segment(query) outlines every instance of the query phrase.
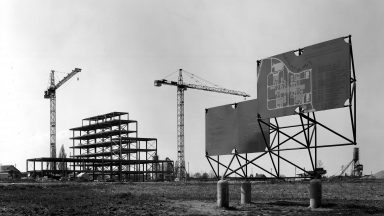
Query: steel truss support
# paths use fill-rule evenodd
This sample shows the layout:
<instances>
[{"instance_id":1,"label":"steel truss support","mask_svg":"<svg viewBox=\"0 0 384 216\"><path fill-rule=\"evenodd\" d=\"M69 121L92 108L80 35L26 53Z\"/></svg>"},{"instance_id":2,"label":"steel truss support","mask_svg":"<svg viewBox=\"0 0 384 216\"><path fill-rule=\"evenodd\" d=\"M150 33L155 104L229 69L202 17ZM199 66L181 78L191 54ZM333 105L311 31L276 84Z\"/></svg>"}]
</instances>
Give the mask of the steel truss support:
<instances>
[{"instance_id":1,"label":"steel truss support","mask_svg":"<svg viewBox=\"0 0 384 216\"><path fill-rule=\"evenodd\" d=\"M349 109L352 138L346 136L333 129L316 119L315 112L305 112L300 108L295 114L300 122L300 124L281 126L277 118L269 119L263 119L259 114L258 119L259 127L264 126L269 127L269 134L265 134L263 130L261 130L266 147L266 151L257 153L254 158L248 159L248 154L243 155L239 154L235 151L232 155L229 164L225 164L219 161L220 155L216 159L206 153L206 157L217 178L221 175L219 168L223 167L225 171L221 174L223 178L236 177L245 178L249 178L247 170L252 166L265 172L274 178L281 178L280 173L280 160L281 160L300 170L305 174L302 178L314 178L319 177L324 174L323 170L317 167L318 152L318 148L325 148L352 145L357 145L356 106L356 79L352 47L351 36L347 36L350 46L351 66L350 96L347 105L344 107ZM288 158L281 156L280 152L293 150L307 150L311 166L311 170L307 170ZM343 140L343 143L338 143L322 145L318 145L318 129L321 128L335 135ZM273 170L269 171L255 162L259 159L267 155L269 156ZM283 148L289 142L298 145L297 147ZM233 161L235 158L238 162L238 166L233 167ZM286 129L292 129L293 127L297 132L286 132ZM270 143L267 143L267 136L270 136L271 140ZM216 170L213 163L218 165ZM298 178L296 176L286 178ZM222 155L221 157L226 157Z\"/></svg>"}]
</instances>

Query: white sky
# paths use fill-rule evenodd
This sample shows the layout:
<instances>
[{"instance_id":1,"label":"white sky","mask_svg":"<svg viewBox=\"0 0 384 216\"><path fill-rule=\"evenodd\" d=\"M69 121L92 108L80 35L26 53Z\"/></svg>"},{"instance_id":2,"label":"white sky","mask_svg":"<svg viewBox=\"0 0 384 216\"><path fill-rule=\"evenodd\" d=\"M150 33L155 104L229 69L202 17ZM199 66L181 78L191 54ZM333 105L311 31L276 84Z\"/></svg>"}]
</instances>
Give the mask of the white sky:
<instances>
[{"instance_id":1,"label":"white sky","mask_svg":"<svg viewBox=\"0 0 384 216\"><path fill-rule=\"evenodd\" d=\"M47 88L50 69L68 73L76 67L83 68L78 80L72 79L57 90L57 150L63 143L68 153L71 144L69 128L81 125L81 119L113 111L129 112L132 119L139 120L139 137L158 137L158 150L161 158L169 157L176 160L176 87L154 87L152 82L182 68L226 88L244 91L256 98L256 60L335 38L351 34L357 75L358 145L366 174L384 169L384 159L382 101L384 73L380 63L384 58L384 31L382 23L384 19L384 1L363 1L297 1L185 1L181 0L111 1L13 1L0 0L0 117L1 121L0 140L0 164L17 164L18 169L25 170L26 158L49 157L49 100L43 99L43 92ZM239 97L191 90L185 92L185 124L186 160L189 164L191 172L211 170L205 158L204 109L243 100ZM321 150L319 155L330 175L352 159L352 146ZM340 127L349 127L348 117L337 121ZM328 118L334 119L339 116L337 111L330 111Z\"/></svg>"}]
</instances>

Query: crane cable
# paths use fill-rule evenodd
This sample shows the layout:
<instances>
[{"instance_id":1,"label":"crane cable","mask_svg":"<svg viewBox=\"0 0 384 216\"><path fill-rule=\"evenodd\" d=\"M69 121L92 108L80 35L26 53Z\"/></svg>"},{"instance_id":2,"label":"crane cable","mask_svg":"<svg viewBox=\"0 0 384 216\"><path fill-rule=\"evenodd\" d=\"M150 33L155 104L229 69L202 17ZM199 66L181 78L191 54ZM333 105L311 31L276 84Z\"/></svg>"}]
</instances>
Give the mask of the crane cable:
<instances>
[{"instance_id":1,"label":"crane cable","mask_svg":"<svg viewBox=\"0 0 384 216\"><path fill-rule=\"evenodd\" d=\"M200 85L213 86L219 88L223 88L218 85L205 79L190 72L183 69L182 71L184 76L185 75L190 78L193 82ZM163 79L166 79L172 76L173 75L177 74L178 75L179 70L172 72L164 77ZM177 81L177 76L176 79Z\"/></svg>"},{"instance_id":2,"label":"crane cable","mask_svg":"<svg viewBox=\"0 0 384 216\"><path fill-rule=\"evenodd\" d=\"M172 72L164 77L163 79L165 79L179 72L177 71L173 71L175 72Z\"/></svg>"},{"instance_id":3,"label":"crane cable","mask_svg":"<svg viewBox=\"0 0 384 216\"><path fill-rule=\"evenodd\" d=\"M190 72L183 70L185 73L186 74L196 83L202 85L209 86L213 86L217 88L223 88L218 85L205 79Z\"/></svg>"},{"instance_id":4,"label":"crane cable","mask_svg":"<svg viewBox=\"0 0 384 216\"><path fill-rule=\"evenodd\" d=\"M63 74L65 75L62 77L65 77L71 73L69 73L60 71L54 70L54 78L56 83L55 84L56 86L58 79L59 81L59 76L57 75L58 73ZM48 85L47 83L48 89L51 85L51 79L49 75L48 81ZM78 80L79 80L78 76L77 79Z\"/></svg>"},{"instance_id":5,"label":"crane cable","mask_svg":"<svg viewBox=\"0 0 384 216\"><path fill-rule=\"evenodd\" d=\"M198 85L204 86L213 87L221 89L226 89L222 87L201 77L183 69L182 72L184 72L183 75L189 78L190 78L191 81ZM172 72L163 78L164 79L165 79L175 74L178 74L179 70ZM246 100L246 97L244 97L244 100ZM177 78L176 79L177 81Z\"/></svg>"}]
</instances>

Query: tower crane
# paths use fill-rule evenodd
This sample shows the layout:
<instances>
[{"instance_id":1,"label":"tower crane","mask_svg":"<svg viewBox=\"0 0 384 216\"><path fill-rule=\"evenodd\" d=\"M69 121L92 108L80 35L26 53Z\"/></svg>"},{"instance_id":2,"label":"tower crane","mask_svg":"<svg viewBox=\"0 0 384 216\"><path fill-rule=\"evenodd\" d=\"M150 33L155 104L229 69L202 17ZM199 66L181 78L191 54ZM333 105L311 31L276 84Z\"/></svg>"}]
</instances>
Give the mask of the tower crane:
<instances>
[{"instance_id":1,"label":"tower crane","mask_svg":"<svg viewBox=\"0 0 384 216\"><path fill-rule=\"evenodd\" d=\"M55 71L51 69L50 78L50 85L48 88L44 93L44 98L46 99L50 99L50 157L52 158L56 158L56 90L66 82L73 76L81 71L81 69L77 68L76 68L75 69L56 84L55 83L55 79L54 75ZM55 169L51 163L51 168Z\"/></svg>"},{"instance_id":2,"label":"tower crane","mask_svg":"<svg viewBox=\"0 0 384 216\"><path fill-rule=\"evenodd\" d=\"M179 69L178 77L178 81L169 81L165 79L159 80L154 80L154 84L157 88L163 85L177 86L177 165L177 176L180 180L185 178L185 169L184 146L184 93L188 88L206 91L228 94L246 97L249 97L250 95L244 92L232 90L227 89L219 87L213 87L202 85L192 84L188 83L184 83L183 78L183 70ZM187 73L193 76L195 76L188 72Z\"/></svg>"}]
</instances>

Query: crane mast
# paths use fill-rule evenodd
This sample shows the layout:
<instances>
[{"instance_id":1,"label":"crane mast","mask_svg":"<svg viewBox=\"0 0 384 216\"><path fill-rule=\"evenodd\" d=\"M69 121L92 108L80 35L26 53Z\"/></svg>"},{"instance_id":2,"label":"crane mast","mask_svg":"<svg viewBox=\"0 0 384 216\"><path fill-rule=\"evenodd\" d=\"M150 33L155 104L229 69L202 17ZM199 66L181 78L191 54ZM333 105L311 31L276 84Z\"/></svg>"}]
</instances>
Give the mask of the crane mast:
<instances>
[{"instance_id":1,"label":"crane mast","mask_svg":"<svg viewBox=\"0 0 384 216\"><path fill-rule=\"evenodd\" d=\"M155 80L154 83L155 86L159 87L163 85L169 85L177 87L177 164L176 162L177 168L177 178L181 179L185 179L186 175L184 151L184 145L185 147L184 138L184 91L188 88L194 89L214 92L234 95L246 97L251 96L244 92L236 91L223 88L213 87L208 86L184 83L183 78L182 69L179 69L178 78L177 82L173 81L169 81L164 79L160 80Z\"/></svg>"},{"instance_id":2,"label":"crane mast","mask_svg":"<svg viewBox=\"0 0 384 216\"><path fill-rule=\"evenodd\" d=\"M177 157L177 168L178 168L177 172L179 180L180 179L184 179L185 177L185 167L184 146L184 92L186 89L183 85L182 69L181 71L180 69L178 78L177 95Z\"/></svg>"},{"instance_id":3,"label":"crane mast","mask_svg":"<svg viewBox=\"0 0 384 216\"><path fill-rule=\"evenodd\" d=\"M50 157L52 158L56 158L56 96L55 85L54 70L52 70L50 76L51 77L50 88L52 90L47 90L50 91L49 97L50 101Z\"/></svg>"},{"instance_id":4,"label":"crane mast","mask_svg":"<svg viewBox=\"0 0 384 216\"><path fill-rule=\"evenodd\" d=\"M55 80L54 75L55 71L51 69L50 78L50 85L46 91L45 90L44 97L46 99L50 99L50 157L52 158L56 158L56 90L67 81L76 74L82 70L78 68L76 68L60 81L56 84L55 85ZM55 169L55 168L52 163L50 168Z\"/></svg>"}]
</instances>

